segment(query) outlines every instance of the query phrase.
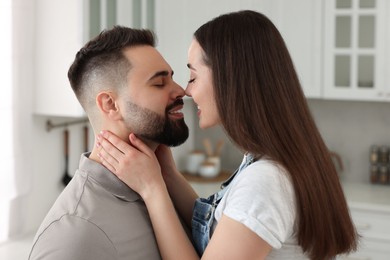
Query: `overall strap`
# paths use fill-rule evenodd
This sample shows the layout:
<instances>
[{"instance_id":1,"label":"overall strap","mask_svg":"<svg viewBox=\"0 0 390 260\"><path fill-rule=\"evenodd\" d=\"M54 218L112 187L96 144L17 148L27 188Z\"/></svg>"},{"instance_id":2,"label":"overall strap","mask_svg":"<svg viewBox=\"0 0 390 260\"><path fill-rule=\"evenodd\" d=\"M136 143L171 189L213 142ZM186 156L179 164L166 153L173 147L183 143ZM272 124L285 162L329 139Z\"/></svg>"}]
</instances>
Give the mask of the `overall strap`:
<instances>
[{"instance_id":1,"label":"overall strap","mask_svg":"<svg viewBox=\"0 0 390 260\"><path fill-rule=\"evenodd\" d=\"M247 153L244 158L238 169L236 169L234 173L225 181L221 184L221 189L224 190L231 182L241 171L252 163L253 163L254 159L254 157L252 154L248 153Z\"/></svg>"}]
</instances>

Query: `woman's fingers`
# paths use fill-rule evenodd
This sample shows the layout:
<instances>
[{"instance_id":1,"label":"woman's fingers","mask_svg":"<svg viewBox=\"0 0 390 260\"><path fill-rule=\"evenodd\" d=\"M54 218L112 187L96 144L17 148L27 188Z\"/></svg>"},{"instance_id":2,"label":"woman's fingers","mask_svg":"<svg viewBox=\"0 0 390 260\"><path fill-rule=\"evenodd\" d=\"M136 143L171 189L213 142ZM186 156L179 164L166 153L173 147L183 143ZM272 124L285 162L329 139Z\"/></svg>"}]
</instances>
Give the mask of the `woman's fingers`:
<instances>
[{"instance_id":1,"label":"woman's fingers","mask_svg":"<svg viewBox=\"0 0 390 260\"><path fill-rule=\"evenodd\" d=\"M130 145L121 139L117 136L108 131L101 131L101 133L97 136L101 138L100 139L109 141L108 144L104 143L104 149L114 157L117 158L124 154L130 154L135 152L135 155L139 151L149 156L149 157L154 154L152 150L138 138L132 132L129 136L129 140L132 145Z\"/></svg>"},{"instance_id":2,"label":"woman's fingers","mask_svg":"<svg viewBox=\"0 0 390 260\"><path fill-rule=\"evenodd\" d=\"M96 145L98 149L98 155L101 160L102 164L112 172L116 172L117 167L119 163L117 159L112 156L106 149L110 149L113 151L117 150L113 148L112 148L110 143L106 140L99 138L99 139ZM123 155L122 152L121 155Z\"/></svg>"},{"instance_id":3,"label":"woman's fingers","mask_svg":"<svg viewBox=\"0 0 390 260\"><path fill-rule=\"evenodd\" d=\"M115 135L108 131L102 131L97 137L97 145L99 149L99 154L98 154L102 161L103 165L111 171L117 174L121 174L122 169L127 167L131 161L140 160L140 157L145 156L151 160L155 156L153 151L145 144L133 134L129 134L130 145Z\"/></svg>"},{"instance_id":4,"label":"woman's fingers","mask_svg":"<svg viewBox=\"0 0 390 260\"><path fill-rule=\"evenodd\" d=\"M111 133L110 131L101 131L99 135L98 133L98 138L101 142L105 140L109 143L104 146L104 148L114 157L131 152L135 149L116 135Z\"/></svg>"},{"instance_id":5,"label":"woman's fingers","mask_svg":"<svg viewBox=\"0 0 390 260\"><path fill-rule=\"evenodd\" d=\"M116 173L119 167L119 163L120 159L124 156L123 150L131 150L131 146L127 144L122 144L123 141L114 135L107 131L102 131L97 137L97 145L99 153L98 154L101 160L103 165L111 171Z\"/></svg>"},{"instance_id":6,"label":"woman's fingers","mask_svg":"<svg viewBox=\"0 0 390 260\"><path fill-rule=\"evenodd\" d=\"M98 155L101 161L101 162L103 165L104 166L110 171L114 173L116 173L116 168L105 159L105 155L100 153Z\"/></svg>"},{"instance_id":7,"label":"woman's fingers","mask_svg":"<svg viewBox=\"0 0 390 260\"><path fill-rule=\"evenodd\" d=\"M144 198L154 192L156 185L165 185L161 173L161 169L158 161L153 151L140 139L133 134L129 135L130 144L122 140L114 134L108 131L102 131L97 137L98 155L103 165L112 172L132 189L140 194Z\"/></svg>"}]
</instances>

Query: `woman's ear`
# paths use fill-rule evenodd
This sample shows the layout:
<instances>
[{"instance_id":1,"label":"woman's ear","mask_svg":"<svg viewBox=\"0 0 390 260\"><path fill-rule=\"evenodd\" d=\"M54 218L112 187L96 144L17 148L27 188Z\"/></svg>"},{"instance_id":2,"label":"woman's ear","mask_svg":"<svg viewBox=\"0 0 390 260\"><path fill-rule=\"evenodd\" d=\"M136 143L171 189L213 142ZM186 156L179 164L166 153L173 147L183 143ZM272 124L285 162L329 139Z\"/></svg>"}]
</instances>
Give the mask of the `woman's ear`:
<instances>
[{"instance_id":1,"label":"woman's ear","mask_svg":"<svg viewBox=\"0 0 390 260\"><path fill-rule=\"evenodd\" d=\"M97 95L96 99L96 103L100 111L108 117L113 120L117 120L122 118L120 112L116 97L113 92L101 92Z\"/></svg>"}]
</instances>

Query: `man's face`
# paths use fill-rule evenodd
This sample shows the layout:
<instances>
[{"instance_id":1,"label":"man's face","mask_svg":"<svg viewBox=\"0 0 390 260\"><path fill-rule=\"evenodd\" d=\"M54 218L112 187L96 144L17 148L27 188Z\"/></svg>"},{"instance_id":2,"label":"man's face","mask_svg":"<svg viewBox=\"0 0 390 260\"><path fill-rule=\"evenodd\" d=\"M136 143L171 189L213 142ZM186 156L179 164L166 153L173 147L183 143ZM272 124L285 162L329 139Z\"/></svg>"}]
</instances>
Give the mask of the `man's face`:
<instances>
[{"instance_id":1,"label":"man's face","mask_svg":"<svg viewBox=\"0 0 390 260\"><path fill-rule=\"evenodd\" d=\"M185 94L183 89L172 80L173 72L169 65L155 48L148 46L138 46L126 50L125 55L131 62L131 68L128 77L128 83L127 90L122 94L123 116L124 122L129 131L134 133L138 136L145 139L170 146L176 146L182 144L188 137L188 128L184 121L184 117L181 111L183 107L183 102L182 98Z\"/></svg>"}]
</instances>

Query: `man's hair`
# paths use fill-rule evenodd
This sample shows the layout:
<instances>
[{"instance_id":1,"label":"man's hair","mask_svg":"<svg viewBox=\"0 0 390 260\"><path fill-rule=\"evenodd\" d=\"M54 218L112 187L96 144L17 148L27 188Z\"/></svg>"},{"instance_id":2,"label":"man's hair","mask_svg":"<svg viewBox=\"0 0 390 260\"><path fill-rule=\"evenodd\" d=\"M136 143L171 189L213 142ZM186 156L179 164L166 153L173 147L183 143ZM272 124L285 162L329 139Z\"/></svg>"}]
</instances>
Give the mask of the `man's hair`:
<instances>
[{"instance_id":1,"label":"man's hair","mask_svg":"<svg viewBox=\"0 0 390 260\"><path fill-rule=\"evenodd\" d=\"M116 89L119 90L122 86L126 86L128 73L131 68L131 62L126 57L123 52L126 48L144 45L155 47L155 38L153 33L149 30L128 28L121 26L116 26L112 29L103 31L78 51L73 62L68 71L68 77L72 88L81 105L88 114L91 107L94 107L96 94L103 89L110 90Z\"/></svg>"}]
</instances>

